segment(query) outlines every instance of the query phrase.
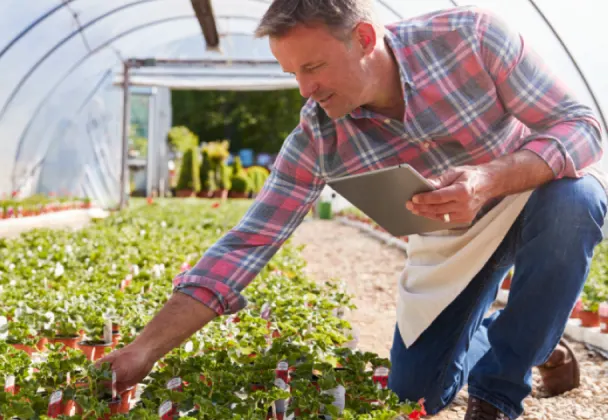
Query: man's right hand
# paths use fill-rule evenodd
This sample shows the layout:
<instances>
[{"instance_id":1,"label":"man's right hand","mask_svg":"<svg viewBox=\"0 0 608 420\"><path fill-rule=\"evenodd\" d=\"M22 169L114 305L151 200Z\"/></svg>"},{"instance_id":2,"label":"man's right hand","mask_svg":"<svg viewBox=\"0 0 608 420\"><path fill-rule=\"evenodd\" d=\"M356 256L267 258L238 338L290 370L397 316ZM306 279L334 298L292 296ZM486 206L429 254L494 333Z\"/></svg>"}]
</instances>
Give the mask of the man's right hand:
<instances>
[{"instance_id":1,"label":"man's right hand","mask_svg":"<svg viewBox=\"0 0 608 420\"><path fill-rule=\"evenodd\" d=\"M149 373L152 369L156 361L140 346L134 342L128 345L123 348L113 352L100 359L96 362L96 366L100 366L103 363L110 363L113 371L116 372L117 388L117 392L120 393L140 383Z\"/></svg>"},{"instance_id":2,"label":"man's right hand","mask_svg":"<svg viewBox=\"0 0 608 420\"><path fill-rule=\"evenodd\" d=\"M121 392L138 383L150 372L156 362L167 353L180 345L193 334L217 316L214 311L191 297L182 293L174 293L158 314L149 322L141 333L131 344L104 357L96 362L97 366L105 362L111 363L112 370L116 372L117 391Z\"/></svg>"}]
</instances>

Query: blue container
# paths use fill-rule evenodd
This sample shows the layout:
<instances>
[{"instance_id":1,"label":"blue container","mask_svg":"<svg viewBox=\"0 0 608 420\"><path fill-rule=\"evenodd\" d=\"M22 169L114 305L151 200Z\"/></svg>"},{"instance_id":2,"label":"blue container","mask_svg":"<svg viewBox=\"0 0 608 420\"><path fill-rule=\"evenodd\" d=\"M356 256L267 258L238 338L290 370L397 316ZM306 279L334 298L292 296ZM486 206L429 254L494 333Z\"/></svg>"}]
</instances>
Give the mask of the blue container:
<instances>
[{"instance_id":1,"label":"blue container","mask_svg":"<svg viewBox=\"0 0 608 420\"><path fill-rule=\"evenodd\" d=\"M239 156L241 160L241 162L244 167L248 167L253 165L254 163L254 154L252 149L241 149L239 152Z\"/></svg>"}]
</instances>

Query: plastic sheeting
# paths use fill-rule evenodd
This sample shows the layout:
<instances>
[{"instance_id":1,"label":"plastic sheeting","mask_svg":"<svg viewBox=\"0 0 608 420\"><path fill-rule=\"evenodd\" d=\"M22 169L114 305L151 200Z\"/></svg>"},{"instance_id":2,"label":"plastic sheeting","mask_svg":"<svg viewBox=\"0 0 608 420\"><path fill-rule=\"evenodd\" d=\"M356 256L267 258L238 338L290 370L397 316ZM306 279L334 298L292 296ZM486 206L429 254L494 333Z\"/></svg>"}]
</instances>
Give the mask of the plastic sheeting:
<instances>
[{"instance_id":1,"label":"plastic sheeting","mask_svg":"<svg viewBox=\"0 0 608 420\"><path fill-rule=\"evenodd\" d=\"M253 39L251 34L271 0L212 0L220 37L220 51L207 51L189 0L28 0L26 5L20 0L3 0L0 6L0 150L0 194L19 189L25 194L43 192L89 194L107 206L115 205L120 196L122 92L118 84L122 78L122 59L151 57L177 59L273 59L266 41ZM608 39L602 34L607 5L593 0L581 0L575 3L568 0L478 0L466 2L494 10L524 34L527 40L582 99L604 117L608 99L607 61L600 56L607 50ZM142 68L133 71L132 82L137 85L166 87L151 91L153 106L151 144L160 144L170 125L170 105L167 88L270 89L296 86L294 80L282 74L278 65L256 66L235 65L200 68ZM376 0L379 15L387 23L435 10L465 4L457 1L423 0ZM157 161L152 163L157 174L165 173L166 169Z\"/></svg>"}]
</instances>

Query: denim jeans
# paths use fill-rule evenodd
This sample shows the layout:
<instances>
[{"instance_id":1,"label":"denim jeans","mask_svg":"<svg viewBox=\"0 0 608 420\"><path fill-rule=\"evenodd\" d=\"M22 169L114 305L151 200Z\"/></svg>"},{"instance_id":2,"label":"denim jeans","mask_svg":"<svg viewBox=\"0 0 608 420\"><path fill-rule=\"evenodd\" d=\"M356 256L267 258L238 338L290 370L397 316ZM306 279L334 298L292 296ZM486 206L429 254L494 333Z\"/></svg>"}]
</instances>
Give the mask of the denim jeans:
<instances>
[{"instance_id":1,"label":"denim jeans","mask_svg":"<svg viewBox=\"0 0 608 420\"><path fill-rule=\"evenodd\" d=\"M465 289L436 319L411 347L406 348L396 327L390 356L392 365L388 385L401 399L417 400L425 398L427 412L434 414L447 406L467 383L469 394L491 403L511 418L516 418L523 413L522 401L532 390L532 368L546 362L564 332L566 323L586 280L595 246L602 240L602 228L607 206L606 192L592 175L577 179L560 179L544 185L536 189L495 253ZM500 283L512 266L516 266L506 307L483 319L498 294Z\"/></svg>"}]
</instances>

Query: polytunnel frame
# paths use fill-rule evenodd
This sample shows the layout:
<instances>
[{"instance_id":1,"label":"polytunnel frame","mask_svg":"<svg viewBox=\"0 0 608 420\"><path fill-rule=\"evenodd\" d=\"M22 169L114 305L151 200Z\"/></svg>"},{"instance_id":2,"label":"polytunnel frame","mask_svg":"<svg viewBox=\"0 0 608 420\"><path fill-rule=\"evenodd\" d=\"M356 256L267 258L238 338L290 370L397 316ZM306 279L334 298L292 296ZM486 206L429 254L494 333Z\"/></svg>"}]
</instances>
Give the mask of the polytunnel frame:
<instances>
[{"instance_id":1,"label":"polytunnel frame","mask_svg":"<svg viewBox=\"0 0 608 420\"><path fill-rule=\"evenodd\" d=\"M570 50L555 28L538 5L534 0L528 0L529 3L547 26L553 34L581 79L593 102L606 132L608 132L608 123L593 88L582 69L578 64ZM64 9L71 10L71 4L77 0L60 0L59 4L40 15L21 31L17 34L8 43L0 52L0 57L30 31L47 18L59 10ZM83 37L86 45L86 39L85 28L95 23L106 15L99 16L83 25L79 22L77 16L74 17L79 27L71 35L79 34ZM377 0L380 5L390 11L398 18L404 18L389 2L383 0ZM110 13L115 13L135 4L139 4L158 1L159 0L133 0L132 2L112 10ZM210 0L191 0L195 14L191 18L198 18L196 11L195 4L201 2L206 5L210 5ZM215 21L217 17L213 14L205 13L207 21ZM146 24L133 27L128 33L149 25ZM17 148L18 151L24 139L23 133L21 134ZM456 0L448 0L449 3L456 7L460 6ZM269 4L271 1L261 0L245 0ZM201 24L203 31L203 35L207 38L203 25ZM5 104L1 109L4 111L9 104ZM123 64L131 60L120 60ZM108 47L108 43L104 43L102 47ZM54 50L52 49L46 54L52 54ZM181 19L187 16L180 16ZM210 29L208 24L206 29ZM213 48L213 44L208 46ZM96 48L97 51L102 48ZM202 23L200 19L198 23ZM39 105L45 102L44 100Z\"/></svg>"}]
</instances>

